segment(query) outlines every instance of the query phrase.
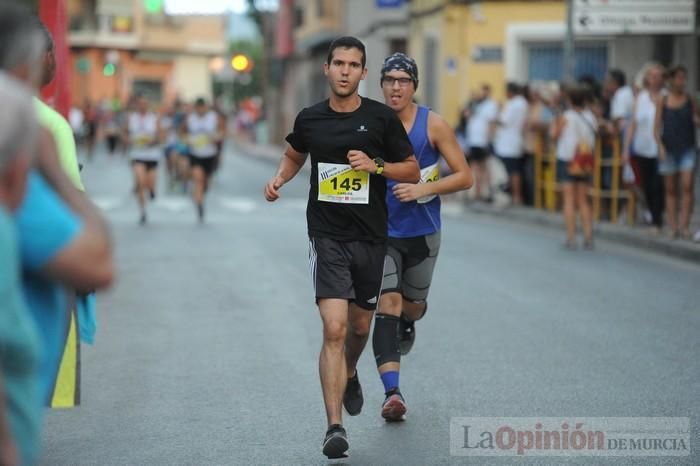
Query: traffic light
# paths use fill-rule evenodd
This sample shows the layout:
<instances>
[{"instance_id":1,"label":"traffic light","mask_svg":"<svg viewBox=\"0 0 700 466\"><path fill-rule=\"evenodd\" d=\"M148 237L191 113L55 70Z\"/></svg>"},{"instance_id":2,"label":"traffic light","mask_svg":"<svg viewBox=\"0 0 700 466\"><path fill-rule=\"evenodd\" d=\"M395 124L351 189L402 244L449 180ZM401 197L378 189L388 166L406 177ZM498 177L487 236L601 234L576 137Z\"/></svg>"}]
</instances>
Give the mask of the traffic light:
<instances>
[{"instance_id":1,"label":"traffic light","mask_svg":"<svg viewBox=\"0 0 700 466\"><path fill-rule=\"evenodd\" d=\"M231 66L236 72L243 73L247 73L251 71L254 65L252 59L245 54L239 53L233 56L231 60Z\"/></svg>"},{"instance_id":2,"label":"traffic light","mask_svg":"<svg viewBox=\"0 0 700 466\"><path fill-rule=\"evenodd\" d=\"M163 0L144 0L144 7L147 13L152 14L157 14L161 12L163 8Z\"/></svg>"},{"instance_id":3,"label":"traffic light","mask_svg":"<svg viewBox=\"0 0 700 466\"><path fill-rule=\"evenodd\" d=\"M110 77L114 75L116 70L116 66L112 63L106 63L103 68L103 75L107 77Z\"/></svg>"}]
</instances>

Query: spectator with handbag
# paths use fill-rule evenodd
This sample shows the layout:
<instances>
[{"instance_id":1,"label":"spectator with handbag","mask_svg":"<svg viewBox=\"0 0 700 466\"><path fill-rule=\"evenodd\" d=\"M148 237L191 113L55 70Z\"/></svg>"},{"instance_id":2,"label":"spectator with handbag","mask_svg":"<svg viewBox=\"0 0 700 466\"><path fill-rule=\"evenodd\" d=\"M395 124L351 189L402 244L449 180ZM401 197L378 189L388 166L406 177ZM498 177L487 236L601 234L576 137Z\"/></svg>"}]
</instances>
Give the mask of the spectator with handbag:
<instances>
[{"instance_id":1,"label":"spectator with handbag","mask_svg":"<svg viewBox=\"0 0 700 466\"><path fill-rule=\"evenodd\" d=\"M580 213L584 239L584 249L593 249L592 209L588 196L588 191L593 170L593 150L595 145L596 129L596 121L592 112L585 107L586 91L583 87L577 86L567 90L568 107L554 122L551 128L551 137L556 140L557 172L557 180L562 185L563 201L563 209L566 227L566 237L565 248L571 250L576 249L576 210Z\"/></svg>"}]
</instances>

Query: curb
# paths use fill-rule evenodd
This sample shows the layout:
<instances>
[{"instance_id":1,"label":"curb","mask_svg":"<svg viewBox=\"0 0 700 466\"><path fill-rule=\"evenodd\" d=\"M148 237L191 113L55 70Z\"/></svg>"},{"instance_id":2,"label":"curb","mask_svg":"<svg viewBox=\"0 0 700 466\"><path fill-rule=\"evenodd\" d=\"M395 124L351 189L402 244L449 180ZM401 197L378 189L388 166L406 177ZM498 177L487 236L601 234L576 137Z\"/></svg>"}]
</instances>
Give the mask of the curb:
<instances>
[{"instance_id":1,"label":"curb","mask_svg":"<svg viewBox=\"0 0 700 466\"><path fill-rule=\"evenodd\" d=\"M630 227L606 223L596 223L594 227L595 236L602 239L634 248L641 249L679 259L700 264L700 244L687 241L653 237L647 234L642 227ZM466 207L469 211L479 214L552 228L564 230L564 220L561 214L537 210L526 207L509 207L502 209L498 209L485 205L473 204Z\"/></svg>"}]
</instances>

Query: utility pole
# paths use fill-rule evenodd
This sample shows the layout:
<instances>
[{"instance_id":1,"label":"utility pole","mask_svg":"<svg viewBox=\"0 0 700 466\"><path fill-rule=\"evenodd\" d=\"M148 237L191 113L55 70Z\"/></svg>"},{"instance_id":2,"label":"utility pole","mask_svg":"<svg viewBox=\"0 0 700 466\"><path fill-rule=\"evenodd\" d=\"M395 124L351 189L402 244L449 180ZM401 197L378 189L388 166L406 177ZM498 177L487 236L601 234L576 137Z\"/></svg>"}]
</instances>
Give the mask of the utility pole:
<instances>
[{"instance_id":1,"label":"utility pole","mask_svg":"<svg viewBox=\"0 0 700 466\"><path fill-rule=\"evenodd\" d=\"M565 82L570 82L574 80L574 76L575 54L573 18L574 16L574 0L566 0L566 12L567 16L566 21L566 31L564 43L564 47L563 66L564 64L563 76Z\"/></svg>"}]
</instances>

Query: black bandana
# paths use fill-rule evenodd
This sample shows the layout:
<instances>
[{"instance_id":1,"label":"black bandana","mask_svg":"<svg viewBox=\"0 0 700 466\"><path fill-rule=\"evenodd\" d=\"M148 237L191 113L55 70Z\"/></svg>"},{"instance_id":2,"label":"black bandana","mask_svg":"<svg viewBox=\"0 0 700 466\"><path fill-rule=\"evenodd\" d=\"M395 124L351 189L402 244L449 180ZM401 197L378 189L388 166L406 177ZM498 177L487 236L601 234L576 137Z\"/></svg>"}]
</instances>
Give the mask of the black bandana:
<instances>
[{"instance_id":1,"label":"black bandana","mask_svg":"<svg viewBox=\"0 0 700 466\"><path fill-rule=\"evenodd\" d=\"M383 80L385 73L392 71L402 71L408 74L412 80L416 89L418 86L418 69L416 63L413 59L402 53L397 52L386 58L381 69L381 80Z\"/></svg>"}]
</instances>

